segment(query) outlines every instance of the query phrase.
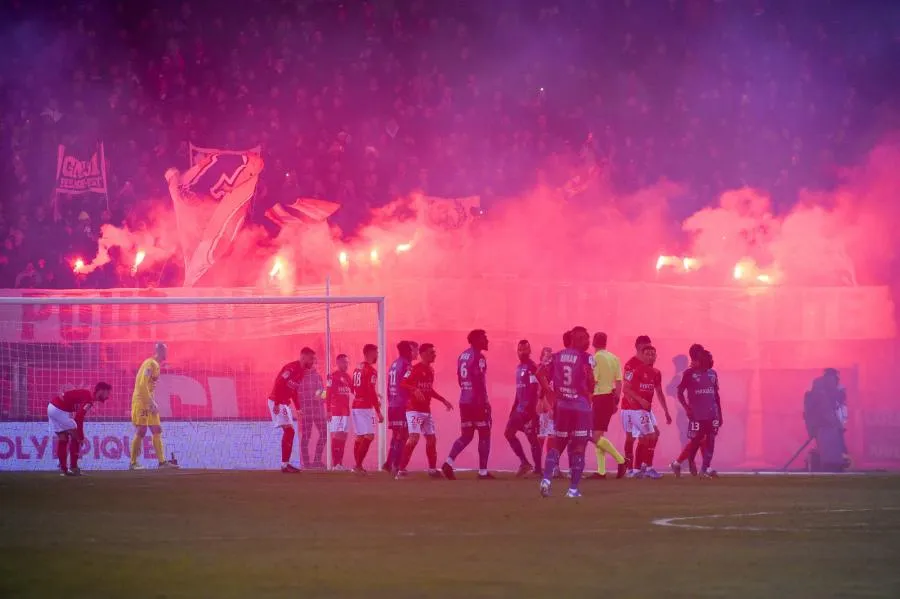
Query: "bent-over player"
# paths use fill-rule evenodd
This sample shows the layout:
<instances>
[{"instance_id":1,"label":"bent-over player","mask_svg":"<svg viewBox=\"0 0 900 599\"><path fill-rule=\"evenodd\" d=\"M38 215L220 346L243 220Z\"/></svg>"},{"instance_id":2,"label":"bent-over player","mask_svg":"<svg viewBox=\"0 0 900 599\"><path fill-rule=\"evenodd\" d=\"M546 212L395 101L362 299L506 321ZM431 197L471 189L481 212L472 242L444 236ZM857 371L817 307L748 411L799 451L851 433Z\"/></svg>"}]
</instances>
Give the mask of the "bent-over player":
<instances>
[{"instance_id":1,"label":"bent-over player","mask_svg":"<svg viewBox=\"0 0 900 599\"><path fill-rule=\"evenodd\" d=\"M84 439L84 420L87 412L95 401L102 403L106 401L111 391L111 385L105 382L98 382L95 386L93 392L86 389L78 389L70 390L52 398L47 408L48 421L50 432L57 437L57 455L59 463L60 474L64 476L78 476L82 474L78 464L82 440Z\"/></svg>"}]
</instances>

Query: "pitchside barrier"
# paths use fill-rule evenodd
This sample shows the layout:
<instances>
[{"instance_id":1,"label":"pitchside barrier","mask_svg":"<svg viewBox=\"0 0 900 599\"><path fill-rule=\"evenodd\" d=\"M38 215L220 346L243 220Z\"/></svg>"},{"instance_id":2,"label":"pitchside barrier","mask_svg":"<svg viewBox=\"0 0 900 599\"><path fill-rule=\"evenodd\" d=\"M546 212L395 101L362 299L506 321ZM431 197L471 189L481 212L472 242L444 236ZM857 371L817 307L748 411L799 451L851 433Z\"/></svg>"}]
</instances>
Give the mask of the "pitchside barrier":
<instances>
[{"instance_id":1,"label":"pitchside barrier","mask_svg":"<svg viewBox=\"0 0 900 599\"><path fill-rule=\"evenodd\" d=\"M166 342L169 352L154 394L162 418L167 458L173 454L184 468L275 469L280 465L280 432L273 427L266 401L281 366L299 358L301 348L308 346L317 353L316 369L324 384L338 353L348 354L353 369L362 359L362 346L370 342L382 348L377 365L380 395L385 397L385 301L383 297L41 297L0 297L0 470L49 470L57 467L47 421L47 403L56 395L73 388L91 388L100 380L110 383L114 390L106 404L94 406L88 416L82 450L85 469L120 469L128 467L128 450L133 430L130 420L132 390L140 363L153 354L155 342ZM384 424L377 431L377 451L371 451L365 467L376 470L386 457ZM314 459L320 431L312 430L309 456ZM149 463L156 460L151 446L145 444L143 458ZM298 423L295 463L298 459L302 428Z\"/></svg>"}]
</instances>

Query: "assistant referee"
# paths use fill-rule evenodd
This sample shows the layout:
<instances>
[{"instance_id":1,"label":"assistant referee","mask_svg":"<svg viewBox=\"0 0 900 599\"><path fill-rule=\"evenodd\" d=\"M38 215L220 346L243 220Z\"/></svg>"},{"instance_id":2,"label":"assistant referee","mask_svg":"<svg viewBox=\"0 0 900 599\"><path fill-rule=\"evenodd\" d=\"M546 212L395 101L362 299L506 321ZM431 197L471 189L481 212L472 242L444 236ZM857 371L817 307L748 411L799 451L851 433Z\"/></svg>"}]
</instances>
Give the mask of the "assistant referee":
<instances>
[{"instance_id":1,"label":"assistant referee","mask_svg":"<svg viewBox=\"0 0 900 599\"><path fill-rule=\"evenodd\" d=\"M605 436L610 421L617 408L617 404L621 393L622 383L621 365L617 356L607 350L607 335L603 332L597 332L593 337L593 346L596 351L594 355L594 372L595 386L592 399L594 437L596 445L596 451L598 470L591 478L606 479L606 454L611 455L618 464L617 473L617 478L621 478L626 474L625 459Z\"/></svg>"}]
</instances>

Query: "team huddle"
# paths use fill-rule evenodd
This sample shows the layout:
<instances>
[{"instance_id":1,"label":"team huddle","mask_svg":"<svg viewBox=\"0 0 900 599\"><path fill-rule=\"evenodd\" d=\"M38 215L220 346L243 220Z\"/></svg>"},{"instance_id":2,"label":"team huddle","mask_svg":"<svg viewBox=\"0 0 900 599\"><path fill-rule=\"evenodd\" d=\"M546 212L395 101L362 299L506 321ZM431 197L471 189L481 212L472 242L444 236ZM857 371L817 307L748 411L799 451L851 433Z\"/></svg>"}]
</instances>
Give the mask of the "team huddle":
<instances>
[{"instance_id":1,"label":"team huddle","mask_svg":"<svg viewBox=\"0 0 900 599\"><path fill-rule=\"evenodd\" d=\"M596 446L598 470L591 478L605 478L607 455L617 462L617 477L658 479L662 476L653 466L660 431L651 406L656 398L669 425L672 421L661 385L661 372L655 368L657 353L648 336L637 337L634 356L621 367L618 358L606 349L607 335L599 331L591 338L585 327L576 327L563 335L563 349L554 353L551 348L543 348L539 364L532 361L529 341L521 340L517 347L519 362L515 370L516 393L503 435L521 463L516 476L538 475L542 495L549 496L553 478L561 478L559 464L562 453L567 453L570 469L568 497L580 497L579 484L585 469L585 453L589 440ZM442 403L448 411L455 407L434 388L436 351L433 344L402 341L397 345L398 355L388 370L387 424L391 432L388 456L381 468L397 479L405 479L410 459L423 436L429 476L455 480L454 462L478 434L478 480L495 479L488 469L491 445L492 413L487 391L487 333L474 329L467 337L469 345L457 358L458 399L461 432L439 470L434 419L431 410L432 399ZM365 474L363 464L375 433L376 423L385 421L377 388L377 346L367 344L363 349L364 361L349 375L349 358L342 353L321 394L327 406L333 467L343 471L343 457L351 419L356 436L353 471ZM716 477L711 465L716 437L722 421L718 382L710 353L698 344L690 348L691 361L677 388L678 399L690 419L687 444L670 468L680 477L682 461L693 465L697 452L703 451L702 477ZM311 349L303 348L300 361L288 363L280 371L268 401L274 424L282 429L282 472L290 473L300 471L289 463L295 434L289 406L306 368L312 368ZM625 435L624 453L620 453L606 436L610 421L619 410ZM530 447L530 462L518 435L523 434ZM587 353L593 343L595 354Z\"/></svg>"}]
</instances>

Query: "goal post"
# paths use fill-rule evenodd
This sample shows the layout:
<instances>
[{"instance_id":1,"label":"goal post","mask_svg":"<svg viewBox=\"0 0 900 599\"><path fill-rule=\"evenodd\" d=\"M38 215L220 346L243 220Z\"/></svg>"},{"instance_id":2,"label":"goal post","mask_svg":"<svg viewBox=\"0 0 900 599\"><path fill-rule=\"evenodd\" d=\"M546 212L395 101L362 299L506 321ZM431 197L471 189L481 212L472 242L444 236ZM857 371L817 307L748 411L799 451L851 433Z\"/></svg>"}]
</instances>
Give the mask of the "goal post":
<instances>
[{"instance_id":1,"label":"goal post","mask_svg":"<svg viewBox=\"0 0 900 599\"><path fill-rule=\"evenodd\" d=\"M280 434L273 427L265 400L282 365L297 359L305 345L317 352L316 370L323 383L334 368L334 356L345 352L354 366L362 360L362 346L369 342L378 345L378 392L386 399L386 361L385 298L380 296L201 296L202 290L110 290L81 295L52 295L46 291L0 297L0 470L34 470L55 468L54 447L46 422L46 406L53 396L72 388L89 387L103 379L114 387L109 401L92 409L86 427L82 462L87 469L127 469L128 442L134 431L130 419L131 392L140 362L152 355L156 341L168 343L169 354L156 389L167 453L174 453L182 466L198 468L253 469L277 468L280 461ZM310 459L325 445L322 461L330 459L329 440L319 445L318 434L328 430L323 404L320 413L299 415L293 460L297 462L303 429L322 424L324 428L311 434ZM378 425L376 451L369 454L366 467L377 470L386 458L386 423ZM155 457L148 440L143 450L145 460Z\"/></svg>"}]
</instances>

